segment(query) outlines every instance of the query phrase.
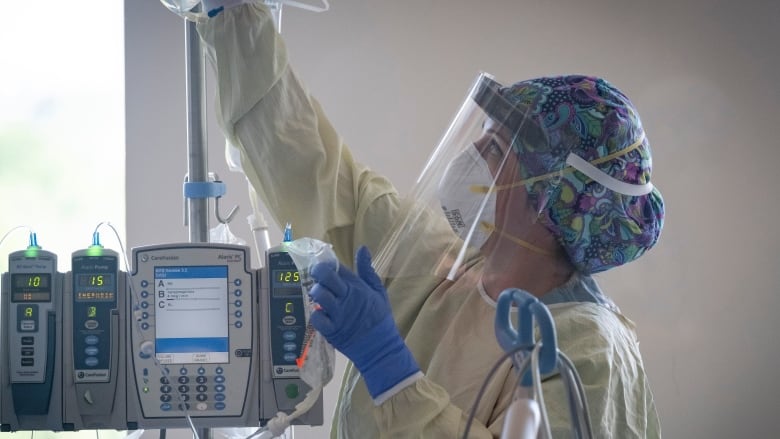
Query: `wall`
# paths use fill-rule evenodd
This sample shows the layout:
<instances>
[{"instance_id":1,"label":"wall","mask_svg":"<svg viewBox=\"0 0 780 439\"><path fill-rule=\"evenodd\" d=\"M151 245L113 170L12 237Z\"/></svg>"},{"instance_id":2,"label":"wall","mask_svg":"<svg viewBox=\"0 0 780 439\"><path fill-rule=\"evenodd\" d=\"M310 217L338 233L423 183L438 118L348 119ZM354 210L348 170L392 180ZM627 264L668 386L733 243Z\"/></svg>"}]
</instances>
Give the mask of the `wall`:
<instances>
[{"instance_id":1,"label":"wall","mask_svg":"<svg viewBox=\"0 0 780 439\"><path fill-rule=\"evenodd\" d=\"M780 63L778 52L780 5L769 0L740 2L692 0L635 3L610 0L544 2L540 0L399 2L370 0L334 0L330 11L320 15L285 7L282 28L293 64L359 159L391 177L401 191L408 190L479 69L507 82L548 74L583 73L604 76L630 96L640 111L654 152L654 180L667 202L667 222L659 245L639 261L598 276L604 288L636 324L666 437L702 438L771 437L780 386L772 377L780 360L780 348L774 338L780 327L773 314L780 309L778 262L780 234L773 223L780 213L774 178L780 159L777 139ZM188 239L181 222L181 183L185 172L183 30L180 20L156 2L126 1L127 154L127 230L129 246ZM245 218L250 209L243 180L225 169L222 138L212 119L210 127L210 167L229 184L224 209L239 203L242 210L232 229L249 241ZM323 437L326 429L297 429L296 437ZM326 397L335 399L335 383Z\"/></svg>"}]
</instances>

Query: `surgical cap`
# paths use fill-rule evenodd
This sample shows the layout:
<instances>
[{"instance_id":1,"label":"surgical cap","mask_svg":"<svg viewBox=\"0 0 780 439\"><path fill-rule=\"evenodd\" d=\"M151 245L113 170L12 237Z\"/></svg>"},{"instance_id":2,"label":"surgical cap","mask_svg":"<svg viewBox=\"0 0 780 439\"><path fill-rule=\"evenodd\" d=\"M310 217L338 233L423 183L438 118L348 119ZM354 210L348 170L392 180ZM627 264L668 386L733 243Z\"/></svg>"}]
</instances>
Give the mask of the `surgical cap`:
<instances>
[{"instance_id":1,"label":"surgical cap","mask_svg":"<svg viewBox=\"0 0 780 439\"><path fill-rule=\"evenodd\" d=\"M636 109L625 95L605 80L593 77L573 75L526 80L498 90L510 104L530 107L532 124L525 121L526 127L518 127L521 131L534 128L542 132L544 136L518 136L512 145L519 158L521 178L528 179L553 173L558 180L550 194L534 194L534 184L528 184L529 194L542 198L540 220L555 236L578 271L587 274L597 273L629 262L641 256L657 242L663 225L664 205L660 192L655 188L644 196L630 196L613 191L566 165L567 156L572 152L615 179L630 184L645 184L651 180L651 155L649 145ZM530 145L529 138L540 139ZM492 109L485 108L489 115Z\"/></svg>"}]
</instances>

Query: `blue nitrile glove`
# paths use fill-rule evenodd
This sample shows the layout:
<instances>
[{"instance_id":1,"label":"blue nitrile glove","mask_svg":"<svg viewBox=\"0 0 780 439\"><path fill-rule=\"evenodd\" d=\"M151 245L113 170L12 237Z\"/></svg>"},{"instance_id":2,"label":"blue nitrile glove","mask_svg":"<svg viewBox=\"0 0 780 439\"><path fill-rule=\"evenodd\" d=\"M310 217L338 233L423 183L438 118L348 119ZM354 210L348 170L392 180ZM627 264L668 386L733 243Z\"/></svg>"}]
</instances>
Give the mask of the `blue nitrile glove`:
<instances>
[{"instance_id":1,"label":"blue nitrile glove","mask_svg":"<svg viewBox=\"0 0 780 439\"><path fill-rule=\"evenodd\" d=\"M309 295L321 308L311 315L310 322L332 345L352 361L363 376L372 398L377 397L420 369L400 335L394 322L386 290L371 265L371 255L365 245L356 252L357 275L339 263L338 272L331 263L319 263L312 268L311 273L316 282Z\"/></svg>"}]
</instances>

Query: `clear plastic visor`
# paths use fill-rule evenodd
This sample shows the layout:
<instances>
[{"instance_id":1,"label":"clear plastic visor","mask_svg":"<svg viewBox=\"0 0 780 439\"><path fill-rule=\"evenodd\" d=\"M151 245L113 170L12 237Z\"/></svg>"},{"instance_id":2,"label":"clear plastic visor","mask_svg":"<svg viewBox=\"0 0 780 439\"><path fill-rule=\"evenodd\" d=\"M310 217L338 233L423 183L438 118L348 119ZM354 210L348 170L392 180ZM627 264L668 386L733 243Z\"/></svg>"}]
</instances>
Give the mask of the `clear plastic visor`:
<instances>
[{"instance_id":1,"label":"clear plastic visor","mask_svg":"<svg viewBox=\"0 0 780 439\"><path fill-rule=\"evenodd\" d=\"M537 220L560 181L560 172L565 163L554 163L541 175L530 175L522 165L524 151L546 149L548 144L546 132L530 117L530 107L511 103L500 95L501 85L486 74L480 73L446 133L430 157L410 194L403 202L400 213L375 257L375 266L381 276L392 278L411 276L433 276L438 279L455 280L470 267L484 259L496 269L518 263L514 255L529 253L552 256L555 250L549 248L549 236L543 236L546 230Z\"/></svg>"}]
</instances>

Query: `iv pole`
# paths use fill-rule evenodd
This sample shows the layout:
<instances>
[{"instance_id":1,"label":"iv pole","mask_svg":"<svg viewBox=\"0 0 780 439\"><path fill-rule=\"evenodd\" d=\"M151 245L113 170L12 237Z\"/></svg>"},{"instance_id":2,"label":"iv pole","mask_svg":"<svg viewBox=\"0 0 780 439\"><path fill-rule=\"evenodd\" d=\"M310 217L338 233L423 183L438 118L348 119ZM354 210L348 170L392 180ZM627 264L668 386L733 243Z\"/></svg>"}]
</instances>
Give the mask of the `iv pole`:
<instances>
[{"instance_id":1,"label":"iv pole","mask_svg":"<svg viewBox=\"0 0 780 439\"><path fill-rule=\"evenodd\" d=\"M189 229L189 242L194 243L203 243L208 242L208 197L202 193L195 197L188 196L187 188L199 188L209 193L210 183L208 179L208 173L205 116L205 63L200 42L195 23L184 19L185 27L186 109L187 125L187 148L188 180L185 184L185 223ZM211 433L209 428L199 428L196 437L202 439L211 439Z\"/></svg>"},{"instance_id":2,"label":"iv pole","mask_svg":"<svg viewBox=\"0 0 780 439\"><path fill-rule=\"evenodd\" d=\"M185 209L185 224L189 230L189 242L194 243L204 243L209 241L208 206L208 198L220 198L226 191L224 183L210 180L208 165L205 107L205 61L195 22L185 20L186 111L187 123L187 148L188 172L184 185ZM280 30L282 4L281 0L264 0L272 13L277 30ZM211 429L203 427L196 432L196 438L205 439L212 439ZM222 220L216 203L216 215L220 221L229 222L237 208L233 209L226 220Z\"/></svg>"},{"instance_id":3,"label":"iv pole","mask_svg":"<svg viewBox=\"0 0 780 439\"><path fill-rule=\"evenodd\" d=\"M207 154L205 121L205 104L203 98L205 94L205 64L200 42L195 23L185 19L185 51L187 122L188 175L190 183L208 183ZM193 243L208 242L208 198L204 197L194 198L188 197L186 201L188 205L186 222L189 226L189 241Z\"/></svg>"}]
</instances>

